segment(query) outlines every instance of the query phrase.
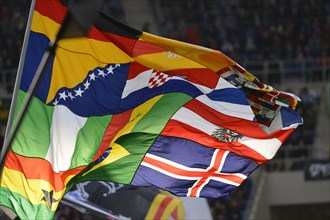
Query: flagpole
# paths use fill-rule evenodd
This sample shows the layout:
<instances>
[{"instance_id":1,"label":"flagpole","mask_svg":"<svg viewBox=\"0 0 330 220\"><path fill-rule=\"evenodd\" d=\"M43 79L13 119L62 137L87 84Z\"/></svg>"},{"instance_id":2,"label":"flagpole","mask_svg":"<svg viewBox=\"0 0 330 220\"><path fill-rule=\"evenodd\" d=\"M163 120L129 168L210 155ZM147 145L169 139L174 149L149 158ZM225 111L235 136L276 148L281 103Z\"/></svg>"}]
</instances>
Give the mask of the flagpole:
<instances>
[{"instance_id":1,"label":"flagpole","mask_svg":"<svg viewBox=\"0 0 330 220\"><path fill-rule=\"evenodd\" d=\"M43 56L38 67L30 85L20 109L17 115L16 119L8 131L8 134L5 140L1 154L0 161L0 181L1 183L3 167L5 159L13 140L17 132L22 120L31 101L37 87L44 73L45 68L50 60L49 58L54 54L58 42L64 35L67 30L69 25L70 25L70 21L72 17L70 13L68 12L65 17L61 27L58 32L57 36L55 38L54 42L50 42L48 47Z\"/></svg>"},{"instance_id":2,"label":"flagpole","mask_svg":"<svg viewBox=\"0 0 330 220\"><path fill-rule=\"evenodd\" d=\"M4 143L2 144L6 143L7 137L12 124L14 112L15 106L16 108L16 101L18 92L20 85L23 70L26 53L28 43L30 34L29 35L32 22L33 13L36 0L32 0L30 7L28 20L27 23L23 41L21 53L19 63L18 65L16 78L12 96L12 98L9 113L9 117L8 117L6 129L4 139ZM2 149L1 153L1 157L2 159L2 154L4 154L4 152Z\"/></svg>"},{"instance_id":3,"label":"flagpole","mask_svg":"<svg viewBox=\"0 0 330 220\"><path fill-rule=\"evenodd\" d=\"M12 124L14 112L14 110L16 106L16 101L18 92L20 85L23 70L26 53L29 40L31 24L32 24L32 20L34 8L36 0L32 0L31 2L28 19L27 22L24 37L22 46L21 53L17 70L16 78L12 96L7 124L4 139L4 143L6 143L8 134ZM4 213L11 219L15 219L17 216L12 210L6 207L2 206L1 208ZM5 153L4 147L0 153L1 157L0 164L0 181L1 183L2 165L2 161L6 154L7 154L8 150Z\"/></svg>"}]
</instances>

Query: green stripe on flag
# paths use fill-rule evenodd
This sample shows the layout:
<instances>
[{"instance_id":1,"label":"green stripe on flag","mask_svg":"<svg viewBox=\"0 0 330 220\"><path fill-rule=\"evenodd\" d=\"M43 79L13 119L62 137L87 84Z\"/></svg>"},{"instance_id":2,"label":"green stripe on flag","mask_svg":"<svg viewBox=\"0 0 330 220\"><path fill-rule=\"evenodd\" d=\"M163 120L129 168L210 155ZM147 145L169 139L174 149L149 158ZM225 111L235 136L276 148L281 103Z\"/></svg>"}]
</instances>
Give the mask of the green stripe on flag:
<instances>
[{"instance_id":1,"label":"green stripe on flag","mask_svg":"<svg viewBox=\"0 0 330 220\"><path fill-rule=\"evenodd\" d=\"M14 140L12 145L12 149L15 153L29 157L36 157L45 158L50 144L50 129L52 121L52 117L54 108L46 105L38 99L33 96L30 105L26 113ZM21 106L24 100L26 93L21 90L19 90L17 98L17 102L14 115L15 119Z\"/></svg>"},{"instance_id":2,"label":"green stripe on flag","mask_svg":"<svg viewBox=\"0 0 330 220\"><path fill-rule=\"evenodd\" d=\"M132 132L136 132L138 131L155 134L160 134L169 120L175 113L179 108L192 99L192 97L182 93L172 93L161 96L161 98L152 108L137 124L133 129Z\"/></svg>"},{"instance_id":3,"label":"green stripe on flag","mask_svg":"<svg viewBox=\"0 0 330 220\"><path fill-rule=\"evenodd\" d=\"M98 180L111 181L119 183L129 184L133 178L135 173L145 154L158 137L172 116L186 103L192 99L190 96L179 93L171 93L162 96L135 126L131 133L123 135L114 142L126 149L130 154L119 159L111 163L96 169L83 176L83 174L96 164L95 163L91 164L86 170L78 175L68 184L68 189L71 186L80 182Z\"/></svg>"},{"instance_id":4,"label":"green stripe on flag","mask_svg":"<svg viewBox=\"0 0 330 220\"><path fill-rule=\"evenodd\" d=\"M102 116L100 117L96 116L88 118L83 128L78 133L76 145L74 154L71 163L70 168L75 168L80 166L87 165L91 162L92 159L99 147L103 137L106 129L110 121L111 121L112 115Z\"/></svg>"},{"instance_id":5,"label":"green stripe on flag","mask_svg":"<svg viewBox=\"0 0 330 220\"><path fill-rule=\"evenodd\" d=\"M158 134L150 134L144 133L138 132L140 133L132 133L124 135L117 139L116 143L124 147L130 154L114 162L107 165L101 167L89 173L85 176L79 175L71 181L76 181L80 182L98 180L110 181L120 183L129 184L134 176L136 170L144 156L147 151L152 144L158 136ZM69 182L68 187L72 184L76 184L78 182Z\"/></svg>"},{"instance_id":6,"label":"green stripe on flag","mask_svg":"<svg viewBox=\"0 0 330 220\"><path fill-rule=\"evenodd\" d=\"M11 191L8 189L4 187L0 187L0 191L1 205L5 206L15 211L18 216L20 216L20 219L40 219L40 215L41 217L42 215L44 220L45 216L49 216L49 219L53 219L55 212L54 212L47 208L45 204L43 204L37 205L32 203L27 199L19 194Z\"/></svg>"}]
</instances>

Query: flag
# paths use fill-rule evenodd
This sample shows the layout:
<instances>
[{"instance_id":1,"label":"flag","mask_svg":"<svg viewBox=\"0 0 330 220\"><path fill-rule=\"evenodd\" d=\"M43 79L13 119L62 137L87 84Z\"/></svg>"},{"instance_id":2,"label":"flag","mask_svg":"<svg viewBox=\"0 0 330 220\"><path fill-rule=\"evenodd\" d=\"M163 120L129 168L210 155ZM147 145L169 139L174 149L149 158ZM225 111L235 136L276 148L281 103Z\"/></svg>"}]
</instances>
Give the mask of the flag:
<instances>
[{"instance_id":1,"label":"flag","mask_svg":"<svg viewBox=\"0 0 330 220\"><path fill-rule=\"evenodd\" d=\"M10 208L21 218L52 218L60 200L68 190L78 183L86 181L108 181L139 186L155 186L179 196L202 197L228 197L229 193L243 182L253 170L273 157L287 137L302 123L302 118L293 110L300 100L295 95L279 91L261 82L237 63L219 51L166 38L133 29L100 12L96 21L86 37L59 39L55 52L45 69L44 75L34 95L20 127L7 155L0 184L1 196L0 205ZM59 29L68 8L58 0L47 1L37 0L35 6L21 81L17 97L15 115L22 103L43 54Z\"/></svg>"},{"instance_id":2,"label":"flag","mask_svg":"<svg viewBox=\"0 0 330 220\"><path fill-rule=\"evenodd\" d=\"M180 198L165 193L156 188L148 187L139 187L113 183L112 182L96 181L88 181L83 183L78 184L64 196L69 201L78 201L101 208L111 214L116 219L184 219L185 214L183 204Z\"/></svg>"}]
</instances>

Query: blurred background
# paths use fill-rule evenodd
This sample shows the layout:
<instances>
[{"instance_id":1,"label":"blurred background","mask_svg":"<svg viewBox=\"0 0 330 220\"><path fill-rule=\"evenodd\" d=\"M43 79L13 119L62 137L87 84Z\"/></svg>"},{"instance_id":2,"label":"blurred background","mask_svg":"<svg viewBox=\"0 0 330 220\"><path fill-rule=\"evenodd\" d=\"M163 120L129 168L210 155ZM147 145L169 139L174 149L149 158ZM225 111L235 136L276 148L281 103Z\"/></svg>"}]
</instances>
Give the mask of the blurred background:
<instances>
[{"instance_id":1,"label":"blurred background","mask_svg":"<svg viewBox=\"0 0 330 220\"><path fill-rule=\"evenodd\" d=\"M263 82L283 91L291 92L299 96L302 101L296 111L304 118L304 122L285 143L274 159L254 172L244 184L232 193L230 200L216 199L207 201L213 219L226 220L254 219L273 220L330 219L330 146L329 142L330 86L330 0L253 0L247 1L229 0L104 0L101 10L111 15L120 21L137 29L186 42L220 50L248 70ZM0 147L2 147L14 84L31 2L30 0L0 0ZM54 219L93 219L93 215L87 215L62 203Z\"/></svg>"}]
</instances>

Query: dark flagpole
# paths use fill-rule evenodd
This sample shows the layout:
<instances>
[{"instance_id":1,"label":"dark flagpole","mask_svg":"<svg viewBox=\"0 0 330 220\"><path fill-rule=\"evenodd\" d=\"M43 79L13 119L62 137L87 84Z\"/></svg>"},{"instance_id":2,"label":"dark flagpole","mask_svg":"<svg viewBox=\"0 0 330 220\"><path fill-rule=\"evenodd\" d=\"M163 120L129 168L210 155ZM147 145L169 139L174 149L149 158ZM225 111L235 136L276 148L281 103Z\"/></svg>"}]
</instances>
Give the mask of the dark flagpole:
<instances>
[{"instance_id":1,"label":"dark flagpole","mask_svg":"<svg viewBox=\"0 0 330 220\"><path fill-rule=\"evenodd\" d=\"M29 39L29 35L32 22L32 18L34 9L35 3L36 0L32 0L30 7L29 15L27 23L25 32L24 37L21 53L19 63L17 70L17 74L11 102L9 116L7 122L7 128L10 128L12 124L14 113L13 113L16 106L16 101L20 83L21 81L22 74L25 61L26 52ZM8 135L9 129L6 129L4 143L6 142L6 138Z\"/></svg>"},{"instance_id":2,"label":"dark flagpole","mask_svg":"<svg viewBox=\"0 0 330 220\"><path fill-rule=\"evenodd\" d=\"M2 174L5 158L22 121L23 118L35 92L41 80L46 68L50 61L51 56L55 54L55 50L57 46L59 40L66 38L80 37L84 36L88 33L90 28L94 22L98 14L98 10L103 0L96 0L92 1L86 0L72 0L69 4L69 9L59 30L58 33L53 42L50 42L47 49L44 54L33 78L24 100L16 118L14 122L11 126L7 127L8 133L6 137L0 157L0 183L2 179Z\"/></svg>"},{"instance_id":3,"label":"dark flagpole","mask_svg":"<svg viewBox=\"0 0 330 220\"><path fill-rule=\"evenodd\" d=\"M11 127L13 119L14 111L16 105L16 101L22 74L23 70L24 62L26 54L27 47L29 39L29 34L31 26L33 12L36 0L32 0L31 2L28 19L25 32L24 37L19 63L17 70L17 75L11 101L9 115L7 123L7 127L4 139L4 143L5 145L8 134L7 136L10 127ZM17 215L10 209L4 206L1 206L0 208L4 215L11 219L18 219ZM2 163L3 159L2 158L2 154L4 154L3 158L7 154L8 150L5 152L4 150L0 152L0 181L1 183Z\"/></svg>"}]
</instances>

